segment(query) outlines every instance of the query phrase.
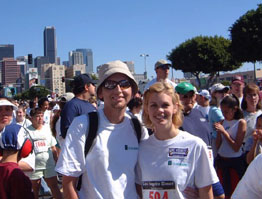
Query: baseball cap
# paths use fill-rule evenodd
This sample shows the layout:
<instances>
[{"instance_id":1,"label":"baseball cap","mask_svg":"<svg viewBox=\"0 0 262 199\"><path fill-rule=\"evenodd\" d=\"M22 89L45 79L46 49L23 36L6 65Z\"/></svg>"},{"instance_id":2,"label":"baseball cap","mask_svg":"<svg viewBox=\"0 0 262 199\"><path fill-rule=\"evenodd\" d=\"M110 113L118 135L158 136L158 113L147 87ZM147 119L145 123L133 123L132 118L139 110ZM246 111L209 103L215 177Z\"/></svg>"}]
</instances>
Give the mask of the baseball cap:
<instances>
[{"instance_id":1,"label":"baseball cap","mask_svg":"<svg viewBox=\"0 0 262 199\"><path fill-rule=\"evenodd\" d=\"M97 86L97 91L96 89L97 94L103 82L112 75L118 73L124 74L124 75L128 76L131 80L132 88L134 93L133 94L137 93L138 89L138 86L135 79L131 73L127 65L123 62L119 60L115 60L117 61L112 61L105 64L101 65L98 73L99 77L99 80Z\"/></svg>"},{"instance_id":2,"label":"baseball cap","mask_svg":"<svg viewBox=\"0 0 262 199\"><path fill-rule=\"evenodd\" d=\"M60 100L67 102L71 100L73 98L74 98L75 95L73 93L69 92L66 93L60 96Z\"/></svg>"},{"instance_id":3,"label":"baseball cap","mask_svg":"<svg viewBox=\"0 0 262 199\"><path fill-rule=\"evenodd\" d=\"M222 91L223 90L228 91L229 89L229 87L225 86L224 85L220 83L218 83L214 84L210 89L211 94L212 93L216 91Z\"/></svg>"},{"instance_id":4,"label":"baseball cap","mask_svg":"<svg viewBox=\"0 0 262 199\"><path fill-rule=\"evenodd\" d=\"M24 143L27 138L25 129L20 125L16 124L12 124L5 126L0 141L0 145L1 149L12 150L13 150L17 151L21 149Z\"/></svg>"},{"instance_id":5,"label":"baseball cap","mask_svg":"<svg viewBox=\"0 0 262 199\"><path fill-rule=\"evenodd\" d=\"M208 90L205 89L201 90L199 93L198 91L198 95L200 95L204 97L209 100L211 100L211 96Z\"/></svg>"},{"instance_id":6,"label":"baseball cap","mask_svg":"<svg viewBox=\"0 0 262 199\"><path fill-rule=\"evenodd\" d=\"M0 106L12 106L13 108L13 110L17 110L18 109L17 106L16 106L12 103L6 99L1 99L0 102Z\"/></svg>"},{"instance_id":7,"label":"baseball cap","mask_svg":"<svg viewBox=\"0 0 262 199\"><path fill-rule=\"evenodd\" d=\"M167 60L161 59L159 60L155 63L155 69L157 69L159 67L166 66L170 67L172 65L166 61Z\"/></svg>"},{"instance_id":8,"label":"baseball cap","mask_svg":"<svg viewBox=\"0 0 262 199\"><path fill-rule=\"evenodd\" d=\"M190 83L186 82L181 82L183 83L179 83L175 88L176 92L180 94L184 94L183 95L189 92L190 91L194 91L194 92L196 91L194 86Z\"/></svg>"},{"instance_id":9,"label":"baseball cap","mask_svg":"<svg viewBox=\"0 0 262 199\"><path fill-rule=\"evenodd\" d=\"M79 75L74 77L73 81L72 82L73 87L75 88L79 88L83 87L87 84L96 84L97 82L98 81L93 79L87 74L81 74Z\"/></svg>"},{"instance_id":10,"label":"baseball cap","mask_svg":"<svg viewBox=\"0 0 262 199\"><path fill-rule=\"evenodd\" d=\"M232 84L234 82L238 82L242 84L244 84L244 81L243 76L239 75L235 75L234 77L233 75Z\"/></svg>"}]
</instances>

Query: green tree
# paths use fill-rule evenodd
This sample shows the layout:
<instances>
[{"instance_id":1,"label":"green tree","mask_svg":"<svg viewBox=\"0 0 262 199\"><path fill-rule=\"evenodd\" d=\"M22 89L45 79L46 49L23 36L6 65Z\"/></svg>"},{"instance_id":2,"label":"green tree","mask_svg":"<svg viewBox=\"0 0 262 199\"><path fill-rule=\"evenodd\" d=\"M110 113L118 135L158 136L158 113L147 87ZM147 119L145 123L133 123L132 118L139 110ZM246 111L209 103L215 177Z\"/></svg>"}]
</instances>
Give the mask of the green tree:
<instances>
[{"instance_id":1,"label":"green tree","mask_svg":"<svg viewBox=\"0 0 262 199\"><path fill-rule=\"evenodd\" d=\"M253 62L254 64L254 73L255 71L255 62L257 61L261 61L262 59L262 8L262 4L259 4L257 9L255 10L251 10L247 12L238 19L230 28L230 34L232 42L231 45L232 54L235 59L242 62Z\"/></svg>"},{"instance_id":2,"label":"green tree","mask_svg":"<svg viewBox=\"0 0 262 199\"><path fill-rule=\"evenodd\" d=\"M50 91L49 91L43 86L32 86L29 90L29 91L28 95L29 99L34 99L32 98L38 97L39 99L43 97L46 97L49 93L50 95Z\"/></svg>"},{"instance_id":3,"label":"green tree","mask_svg":"<svg viewBox=\"0 0 262 199\"><path fill-rule=\"evenodd\" d=\"M230 48L231 41L222 37L216 36L212 37L204 36L198 36L184 42L170 52L167 57L172 63L172 67L177 70L182 70L182 72L189 72L193 74L197 79L197 80L201 89L200 73L209 74L209 77L207 83L207 87L213 82L215 77L218 76L220 71L231 71L238 68L242 65L233 59L230 52Z\"/></svg>"},{"instance_id":4,"label":"green tree","mask_svg":"<svg viewBox=\"0 0 262 199\"><path fill-rule=\"evenodd\" d=\"M231 47L233 56L238 60L242 62L252 62L261 61L262 59L262 8L262 4L260 4L256 10L251 10L246 13L237 20L230 28L230 34L232 41Z\"/></svg>"}]
</instances>

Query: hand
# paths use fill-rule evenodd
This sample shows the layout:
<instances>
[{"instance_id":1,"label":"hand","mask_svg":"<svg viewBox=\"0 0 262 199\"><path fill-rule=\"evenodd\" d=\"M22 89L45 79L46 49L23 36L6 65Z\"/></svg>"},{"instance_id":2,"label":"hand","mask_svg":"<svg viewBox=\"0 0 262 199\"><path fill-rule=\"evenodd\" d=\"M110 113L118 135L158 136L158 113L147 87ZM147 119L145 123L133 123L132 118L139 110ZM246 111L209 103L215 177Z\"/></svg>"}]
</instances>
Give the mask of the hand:
<instances>
[{"instance_id":1,"label":"hand","mask_svg":"<svg viewBox=\"0 0 262 199\"><path fill-rule=\"evenodd\" d=\"M254 141L261 140L262 140L262 129L255 129L255 131L253 133L253 137Z\"/></svg>"},{"instance_id":2,"label":"hand","mask_svg":"<svg viewBox=\"0 0 262 199\"><path fill-rule=\"evenodd\" d=\"M218 122L216 122L215 124L214 122L214 127L217 132L221 132L221 133L225 131L225 130L222 124Z\"/></svg>"},{"instance_id":3,"label":"hand","mask_svg":"<svg viewBox=\"0 0 262 199\"><path fill-rule=\"evenodd\" d=\"M190 199L191 197L191 199L194 198L198 198L199 197L199 193L198 189L193 188L189 187L185 187L187 188L183 191L183 194L185 197Z\"/></svg>"}]
</instances>

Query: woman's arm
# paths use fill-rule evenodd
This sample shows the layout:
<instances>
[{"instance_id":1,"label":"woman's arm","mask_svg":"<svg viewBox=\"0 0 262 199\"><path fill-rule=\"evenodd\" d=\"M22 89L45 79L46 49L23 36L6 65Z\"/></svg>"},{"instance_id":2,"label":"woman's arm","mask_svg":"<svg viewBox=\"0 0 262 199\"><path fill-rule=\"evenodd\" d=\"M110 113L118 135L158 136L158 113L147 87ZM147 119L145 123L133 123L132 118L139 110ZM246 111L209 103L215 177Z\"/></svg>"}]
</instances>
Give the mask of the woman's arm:
<instances>
[{"instance_id":1,"label":"woman's arm","mask_svg":"<svg viewBox=\"0 0 262 199\"><path fill-rule=\"evenodd\" d=\"M243 143L244 138L246 131L246 121L243 119L242 118L239 122L238 126L236 139L233 139L229 134L224 128L221 124L217 123L215 125L216 130L220 132L225 138L229 144L235 152L239 151Z\"/></svg>"},{"instance_id":2,"label":"woman's arm","mask_svg":"<svg viewBox=\"0 0 262 199\"><path fill-rule=\"evenodd\" d=\"M55 161L56 163L58 159L58 154L56 148L56 146L52 146L51 148L53 155L53 157Z\"/></svg>"},{"instance_id":3,"label":"woman's arm","mask_svg":"<svg viewBox=\"0 0 262 199\"><path fill-rule=\"evenodd\" d=\"M213 196L212 185L207 186L202 188L199 188L199 195L200 199L213 199Z\"/></svg>"},{"instance_id":4,"label":"woman's arm","mask_svg":"<svg viewBox=\"0 0 262 199\"><path fill-rule=\"evenodd\" d=\"M256 157L257 153L256 148L257 150L258 141L261 137L262 135L262 131L257 129L253 132L253 143L251 148L249 152L247 153L246 160L247 163L250 164L252 160Z\"/></svg>"}]
</instances>

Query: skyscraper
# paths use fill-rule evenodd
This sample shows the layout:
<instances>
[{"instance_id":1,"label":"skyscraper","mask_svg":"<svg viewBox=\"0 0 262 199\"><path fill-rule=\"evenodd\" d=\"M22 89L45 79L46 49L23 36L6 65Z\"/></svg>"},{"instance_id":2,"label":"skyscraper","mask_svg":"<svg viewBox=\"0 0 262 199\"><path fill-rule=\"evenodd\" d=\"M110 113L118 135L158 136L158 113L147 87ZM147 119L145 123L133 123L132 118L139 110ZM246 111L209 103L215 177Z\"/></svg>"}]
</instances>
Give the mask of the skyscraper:
<instances>
[{"instance_id":1,"label":"skyscraper","mask_svg":"<svg viewBox=\"0 0 262 199\"><path fill-rule=\"evenodd\" d=\"M83 62L83 53L81 52L74 51L70 51L69 54L69 66L74 66L72 65L81 64L82 66Z\"/></svg>"},{"instance_id":2,"label":"skyscraper","mask_svg":"<svg viewBox=\"0 0 262 199\"><path fill-rule=\"evenodd\" d=\"M8 45L0 45L0 61L4 59L2 58L14 58L14 45L10 44L6 44Z\"/></svg>"},{"instance_id":3,"label":"skyscraper","mask_svg":"<svg viewBox=\"0 0 262 199\"><path fill-rule=\"evenodd\" d=\"M55 27L51 26L46 26L44 32L44 56L49 58L49 63L56 63L57 49L56 40L56 36Z\"/></svg>"},{"instance_id":4,"label":"skyscraper","mask_svg":"<svg viewBox=\"0 0 262 199\"><path fill-rule=\"evenodd\" d=\"M86 65L86 73L93 73L93 53L91 49L76 49L77 52L82 52L83 56L83 60L85 65Z\"/></svg>"},{"instance_id":5,"label":"skyscraper","mask_svg":"<svg viewBox=\"0 0 262 199\"><path fill-rule=\"evenodd\" d=\"M13 58L3 58L2 62L1 60L0 62L2 70L2 78L1 80L3 85L8 84L15 84L17 80L20 76L20 67L17 63L17 62L18 61Z\"/></svg>"}]
</instances>

